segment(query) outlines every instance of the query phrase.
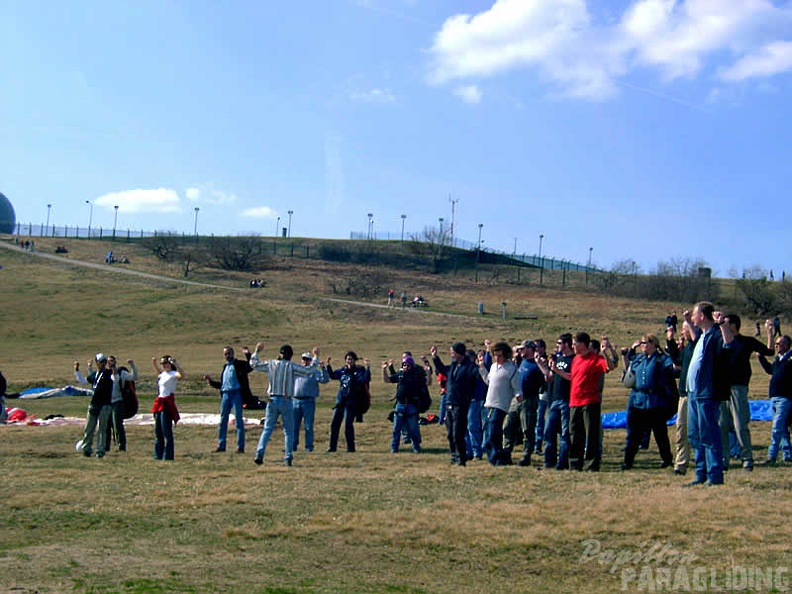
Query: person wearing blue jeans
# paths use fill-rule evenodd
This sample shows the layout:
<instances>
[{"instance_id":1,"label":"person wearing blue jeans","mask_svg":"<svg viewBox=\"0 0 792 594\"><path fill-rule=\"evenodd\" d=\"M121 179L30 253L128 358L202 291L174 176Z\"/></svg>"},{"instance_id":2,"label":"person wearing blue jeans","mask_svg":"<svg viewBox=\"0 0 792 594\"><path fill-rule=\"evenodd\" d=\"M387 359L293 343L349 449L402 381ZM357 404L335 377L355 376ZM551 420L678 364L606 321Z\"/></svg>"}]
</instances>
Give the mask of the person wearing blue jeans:
<instances>
[{"instance_id":1,"label":"person wearing blue jeans","mask_svg":"<svg viewBox=\"0 0 792 594\"><path fill-rule=\"evenodd\" d=\"M393 432L391 447L391 452L398 453L402 430L406 428L414 453L421 453L421 436L418 421L418 404L421 392L427 390L426 379L426 374L419 371L412 356L406 355L402 357L401 370L395 373L389 373L392 362L382 361L382 377L384 382L397 384L395 399L396 403L394 411Z\"/></svg>"},{"instance_id":2,"label":"person wearing blue jeans","mask_svg":"<svg viewBox=\"0 0 792 594\"><path fill-rule=\"evenodd\" d=\"M477 379L473 398L472 398L468 412L468 435L466 439L466 454L468 459L475 458L479 460L483 458L483 434L486 421L486 411L484 406L487 390L487 385L480 376ZM492 359L490 354L487 350L482 350L477 353L472 350L467 350L467 357L476 364L479 353L484 357L485 367L489 370L492 363Z\"/></svg>"},{"instance_id":3,"label":"person wearing blue jeans","mask_svg":"<svg viewBox=\"0 0 792 594\"><path fill-rule=\"evenodd\" d=\"M330 378L326 368L319 358L319 351L316 347L312 353L304 352L301 357L303 366L318 365L318 369L312 376L306 377L299 376L295 377L294 397L292 401L293 407L293 449L297 450L299 443L299 435L302 423L304 422L305 432L305 451L314 451L314 424L316 405L316 400L319 395L319 384L328 383Z\"/></svg>"},{"instance_id":4,"label":"person wearing blue jeans","mask_svg":"<svg viewBox=\"0 0 792 594\"><path fill-rule=\"evenodd\" d=\"M295 376L309 377L317 371L317 365L304 366L291 361L293 350L291 346L287 344L280 348L278 359L268 361L259 359L259 354L263 348L263 344L258 342L254 353L251 358L251 366L254 370L268 373L268 394L270 398L266 411L263 431L259 440L254 463L258 465L263 464L266 447L277 423L278 417L282 419L284 435L284 464L292 467L293 453L293 406L291 401L294 394Z\"/></svg>"},{"instance_id":5,"label":"person wearing blue jeans","mask_svg":"<svg viewBox=\"0 0 792 594\"><path fill-rule=\"evenodd\" d=\"M768 451L768 457L761 465L766 466L775 466L779 448L783 450L785 461L792 461L788 431L787 427L792 406L792 349L792 340L787 334L776 339L774 345L777 354L771 365L764 356L759 355L759 361L765 372L771 375L769 393L773 409L773 421L770 445Z\"/></svg>"},{"instance_id":6,"label":"person wearing blue jeans","mask_svg":"<svg viewBox=\"0 0 792 594\"><path fill-rule=\"evenodd\" d=\"M685 311L685 320L698 330L687 376L688 410L688 438L695 457L696 476L694 480L683 485L687 487L699 485L723 485L723 453L719 422L721 403L730 397L729 369L731 361L729 344L733 342L734 336L728 324L724 323L724 316L719 312L715 312L712 303L698 302L692 312Z\"/></svg>"},{"instance_id":7,"label":"person wearing blue jeans","mask_svg":"<svg viewBox=\"0 0 792 594\"><path fill-rule=\"evenodd\" d=\"M544 467L565 470L569 469L569 462L570 434L569 430L570 420L570 410L569 405L571 386L571 382L560 374L551 371L546 357L536 358L537 364L544 375L547 385L548 408L544 431ZM556 345L556 350L552 356L556 369L566 372L570 371L575 352L572 346L573 338L570 332L559 335Z\"/></svg>"},{"instance_id":8,"label":"person wearing blue jeans","mask_svg":"<svg viewBox=\"0 0 792 594\"><path fill-rule=\"evenodd\" d=\"M419 415L418 410L413 403L399 404L397 403L394 410L394 418L391 448L391 452L395 453L398 452L403 429L408 434L414 452L419 453L421 449L421 442L422 442L418 420Z\"/></svg>"},{"instance_id":9,"label":"person wearing blue jeans","mask_svg":"<svg viewBox=\"0 0 792 594\"><path fill-rule=\"evenodd\" d=\"M285 465L290 466L293 458L293 449L292 445L293 435L293 406L290 398L283 396L271 396L270 401L267 407L265 416L264 427L257 446L255 462L259 464L263 463L265 453L268 442L277 424L278 416L282 419L285 447L284 461Z\"/></svg>"},{"instance_id":10,"label":"person wearing blue jeans","mask_svg":"<svg viewBox=\"0 0 792 594\"><path fill-rule=\"evenodd\" d=\"M215 452L225 452L227 445L227 436L230 413L233 408L235 418L237 445L236 453L244 453L245 447L245 430L243 414L243 403L247 397L252 397L249 384L249 374L252 370L249 363L251 355L247 347L241 348L246 360L235 359L234 349L227 345L223 350L223 355L226 363L221 371L221 381L214 381L208 374L203 377L211 387L221 390L220 421L218 429L218 442Z\"/></svg>"},{"instance_id":11,"label":"person wearing blue jeans","mask_svg":"<svg viewBox=\"0 0 792 594\"><path fill-rule=\"evenodd\" d=\"M484 431L484 447L491 465L500 466L512 464L510 453L504 450L503 439L503 422L513 398L519 403L523 401L522 384L522 378L516 365L510 359L512 348L506 342L498 342L492 348L493 364L487 371L484 356L480 355L478 360L479 366L479 372L488 387L485 405L487 412L487 419Z\"/></svg>"}]
</instances>

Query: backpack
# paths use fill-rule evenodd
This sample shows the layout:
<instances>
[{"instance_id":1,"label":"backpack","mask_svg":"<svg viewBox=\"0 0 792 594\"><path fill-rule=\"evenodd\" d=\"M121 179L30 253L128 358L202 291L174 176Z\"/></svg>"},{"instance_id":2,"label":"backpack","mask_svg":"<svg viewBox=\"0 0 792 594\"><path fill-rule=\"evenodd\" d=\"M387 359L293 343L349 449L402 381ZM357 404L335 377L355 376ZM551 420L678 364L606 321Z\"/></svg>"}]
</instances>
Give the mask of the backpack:
<instances>
[{"instance_id":1,"label":"backpack","mask_svg":"<svg viewBox=\"0 0 792 594\"><path fill-rule=\"evenodd\" d=\"M432 404L432 399L427 386L425 382L421 384L421 388L419 392L417 406L419 414L424 414L431 408Z\"/></svg>"},{"instance_id":2,"label":"backpack","mask_svg":"<svg viewBox=\"0 0 792 594\"><path fill-rule=\"evenodd\" d=\"M123 419L128 419L133 417L138 413L139 403L136 393L135 380L122 381L122 388L121 388L123 403ZM125 368L120 366L119 371L129 371Z\"/></svg>"}]
</instances>

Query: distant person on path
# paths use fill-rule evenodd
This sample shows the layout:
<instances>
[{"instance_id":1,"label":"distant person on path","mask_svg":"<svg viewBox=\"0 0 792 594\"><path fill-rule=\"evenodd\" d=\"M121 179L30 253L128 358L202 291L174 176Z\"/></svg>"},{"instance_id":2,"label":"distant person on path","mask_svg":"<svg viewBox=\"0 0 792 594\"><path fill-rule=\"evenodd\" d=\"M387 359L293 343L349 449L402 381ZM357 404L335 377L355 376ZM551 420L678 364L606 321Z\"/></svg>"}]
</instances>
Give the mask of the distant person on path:
<instances>
[{"instance_id":1,"label":"distant person on path","mask_svg":"<svg viewBox=\"0 0 792 594\"><path fill-rule=\"evenodd\" d=\"M157 375L158 387L158 395L152 407L155 424L155 436L154 459L170 461L174 460L174 445L173 426L177 424L180 417L175 401L175 391L178 381L187 377L176 360L168 355L163 355L157 363L157 357L152 357L152 367Z\"/></svg>"},{"instance_id":2,"label":"distant person on path","mask_svg":"<svg viewBox=\"0 0 792 594\"><path fill-rule=\"evenodd\" d=\"M220 414L220 421L218 429L218 441L215 452L225 452L227 445L227 436L230 413L233 408L235 419L237 443L236 453L241 454L245 452L245 441L246 433L243 415L243 404L253 398L249 383L249 375L252 369L249 363L251 356L248 346L243 346L242 350L245 360L236 359L233 347L227 346L223 350L223 356L226 362L221 372L220 381L214 380L208 375L204 375L204 380L212 387L221 391Z\"/></svg>"},{"instance_id":3,"label":"distant person on path","mask_svg":"<svg viewBox=\"0 0 792 594\"><path fill-rule=\"evenodd\" d=\"M672 327L674 333L677 333L678 318L675 311L671 311L665 318L665 324L666 328Z\"/></svg>"},{"instance_id":4,"label":"distant person on path","mask_svg":"<svg viewBox=\"0 0 792 594\"><path fill-rule=\"evenodd\" d=\"M407 295L406 291L402 291L400 298L401 302L402 310L405 310L407 305Z\"/></svg>"},{"instance_id":5,"label":"distant person on path","mask_svg":"<svg viewBox=\"0 0 792 594\"><path fill-rule=\"evenodd\" d=\"M760 363L765 372L771 376L769 387L769 396L771 400L773 409L773 420L770 445L768 451L768 457L761 465L766 466L775 466L779 448L783 449L784 461L792 461L792 454L789 450L788 423L792 409L792 349L792 340L787 334L776 339L774 344L776 356L771 365L762 354L758 355Z\"/></svg>"},{"instance_id":6,"label":"distant person on path","mask_svg":"<svg viewBox=\"0 0 792 594\"><path fill-rule=\"evenodd\" d=\"M394 307L395 292L394 289L390 289L388 293L388 296L387 307L390 308Z\"/></svg>"},{"instance_id":7,"label":"distant person on path","mask_svg":"<svg viewBox=\"0 0 792 594\"><path fill-rule=\"evenodd\" d=\"M350 350L345 355L345 365L338 369L333 370L330 364L331 358L327 359L328 374L331 379L339 381L339 388L331 422L328 452L336 452L342 423L344 423L347 452L356 452L354 422L361 399L365 398L371 378L369 358L364 359L364 366L357 365L358 357L356 353Z\"/></svg>"},{"instance_id":8,"label":"distant person on path","mask_svg":"<svg viewBox=\"0 0 792 594\"><path fill-rule=\"evenodd\" d=\"M278 417L282 419L284 438L284 466L292 466L293 456L293 408L292 399L294 395L295 376L309 377L317 370L317 365L304 366L291 361L293 354L292 346L285 344L280 348L278 358L271 360L260 360L260 354L263 349L263 343L258 342L251 358L251 367L256 371L267 373L269 386L267 391L270 401L266 410L263 430L259 440L254 461L258 465L263 464L266 447L277 423Z\"/></svg>"},{"instance_id":9,"label":"distant person on path","mask_svg":"<svg viewBox=\"0 0 792 594\"><path fill-rule=\"evenodd\" d=\"M781 324L780 319L778 315L777 315L772 319L773 338L778 337L776 336L781 336Z\"/></svg>"},{"instance_id":10,"label":"distant person on path","mask_svg":"<svg viewBox=\"0 0 792 594\"><path fill-rule=\"evenodd\" d=\"M96 353L95 358L97 366L93 382L93 394L89 405L83 438L78 445L84 456L91 457L93 450L94 435L96 435L96 457L101 458L105 456L107 443L107 433L108 423L112 414L112 407L111 403L113 388L113 381L111 373L107 366L107 357L102 353Z\"/></svg>"},{"instance_id":11,"label":"distant person on path","mask_svg":"<svg viewBox=\"0 0 792 594\"><path fill-rule=\"evenodd\" d=\"M302 365L306 367L312 366L317 367L313 374L307 377L299 376L295 377L293 405L293 423L294 427L293 450L297 450L299 443L299 435L303 421L305 429L305 450L310 452L314 451L314 427L316 404L316 400L320 394L319 384L325 384L329 382L329 374L324 364L319 358L320 352L315 346L311 353L307 352L302 353L301 358Z\"/></svg>"}]
</instances>

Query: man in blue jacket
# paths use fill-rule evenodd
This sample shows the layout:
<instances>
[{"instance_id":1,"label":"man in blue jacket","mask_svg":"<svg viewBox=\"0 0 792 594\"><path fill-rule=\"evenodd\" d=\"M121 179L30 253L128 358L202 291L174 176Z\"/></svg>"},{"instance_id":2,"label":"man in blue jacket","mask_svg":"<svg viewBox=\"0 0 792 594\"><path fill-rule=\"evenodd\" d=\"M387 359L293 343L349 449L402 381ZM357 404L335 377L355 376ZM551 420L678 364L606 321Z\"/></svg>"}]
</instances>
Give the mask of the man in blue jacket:
<instances>
[{"instance_id":1,"label":"man in blue jacket","mask_svg":"<svg viewBox=\"0 0 792 594\"><path fill-rule=\"evenodd\" d=\"M710 486L723 484L723 454L719 422L721 402L730 399L729 365L730 361L728 346L733 340L733 335L721 312L715 312L712 304L708 302L698 302L691 313L685 311L685 320L696 328L695 346L688 370L687 382L688 404L688 437L695 456L696 478L684 486L706 485Z\"/></svg>"}]
</instances>

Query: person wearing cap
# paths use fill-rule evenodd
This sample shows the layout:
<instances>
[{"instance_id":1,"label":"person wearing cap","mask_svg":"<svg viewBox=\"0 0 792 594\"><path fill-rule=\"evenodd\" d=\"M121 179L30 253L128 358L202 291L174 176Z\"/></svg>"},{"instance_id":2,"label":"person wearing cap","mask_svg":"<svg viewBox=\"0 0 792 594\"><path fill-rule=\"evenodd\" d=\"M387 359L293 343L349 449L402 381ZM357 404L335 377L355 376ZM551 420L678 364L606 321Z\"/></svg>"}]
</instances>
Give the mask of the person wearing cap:
<instances>
[{"instance_id":1,"label":"person wearing cap","mask_svg":"<svg viewBox=\"0 0 792 594\"><path fill-rule=\"evenodd\" d=\"M319 395L319 384L329 383L329 374L324 364L319 358L319 349L315 347L311 352L305 352L301 354L302 365L308 367L312 365L318 368L309 377L295 376L294 395L292 400L293 410L293 450L297 450L299 443L299 434L303 420L305 424L305 450L310 452L314 451L314 424L316 404L316 399Z\"/></svg>"},{"instance_id":2,"label":"person wearing cap","mask_svg":"<svg viewBox=\"0 0 792 594\"><path fill-rule=\"evenodd\" d=\"M516 398L518 402L522 400L522 392L521 379L516 366L510 359L512 350L507 342L498 342L491 349L493 360L492 366L487 371L484 355L479 355L479 372L482 378L488 386L485 407L487 414L486 425L484 431L484 447L490 464L494 466L512 465L511 457L503 450L503 422L512 399Z\"/></svg>"},{"instance_id":3,"label":"person wearing cap","mask_svg":"<svg viewBox=\"0 0 792 594\"><path fill-rule=\"evenodd\" d=\"M235 419L237 443L236 453L245 453L245 430L243 414L243 403L253 398L249 383L249 374L252 370L249 362L251 357L248 347L244 346L242 350L245 360L236 359L233 347L227 346L223 348L223 355L226 362L221 373L221 381L213 380L207 373L204 378L210 386L221 391L220 414L220 421L218 431L218 442L215 452L226 452L228 426L231 409L233 408Z\"/></svg>"},{"instance_id":4,"label":"person wearing cap","mask_svg":"<svg viewBox=\"0 0 792 594\"><path fill-rule=\"evenodd\" d=\"M294 376L310 377L317 369L316 363L306 367L292 361L293 349L287 343L280 348L278 358L271 360L260 360L260 354L263 349L263 343L259 342L256 346L250 362L252 368L256 371L268 373L268 386L267 393L270 399L266 411L263 430L259 440L254 461L257 465L263 464L266 447L280 416L283 425L285 448L284 465L291 466L293 458L293 406L291 401L294 395Z\"/></svg>"},{"instance_id":5,"label":"person wearing cap","mask_svg":"<svg viewBox=\"0 0 792 594\"><path fill-rule=\"evenodd\" d=\"M395 373L389 373L389 367L393 367L393 361L383 361L381 365L383 382L397 384L397 392L396 390L391 450L392 454L398 452L403 428L406 427L414 453L420 453L422 440L418 423L419 411L418 403L422 391L428 390L426 383L426 375L418 372L412 356L403 356L401 369Z\"/></svg>"},{"instance_id":6,"label":"person wearing cap","mask_svg":"<svg viewBox=\"0 0 792 594\"><path fill-rule=\"evenodd\" d=\"M461 342L455 342L449 350L452 361L447 367L441 360L437 353L437 348L433 345L430 349L435 369L438 374L443 374L447 377L446 390L446 408L445 421L452 463L465 467L467 459L466 439L468 431L468 415L470 404L476 389L476 384L480 376L476 365L468 358L465 344Z\"/></svg>"},{"instance_id":7,"label":"person wearing cap","mask_svg":"<svg viewBox=\"0 0 792 594\"><path fill-rule=\"evenodd\" d=\"M510 457L514 448L522 441L523 445L523 455L519 463L520 466L529 466L535 447L535 437L540 389L545 385L544 375L535 361L536 345L532 340L525 340L519 346L520 363L518 367L522 389L522 399L518 401L516 397L511 400L504 427L504 449Z\"/></svg>"},{"instance_id":8,"label":"person wearing cap","mask_svg":"<svg viewBox=\"0 0 792 594\"><path fill-rule=\"evenodd\" d=\"M78 442L79 450L87 457L92 457L94 436L96 433L96 457L101 458L105 456L107 445L107 435L108 423L112 414L112 404L113 382L112 375L107 366L107 357L102 353L96 353L95 358L97 366L93 383L93 394L88 409L86 423L82 440Z\"/></svg>"}]
</instances>

